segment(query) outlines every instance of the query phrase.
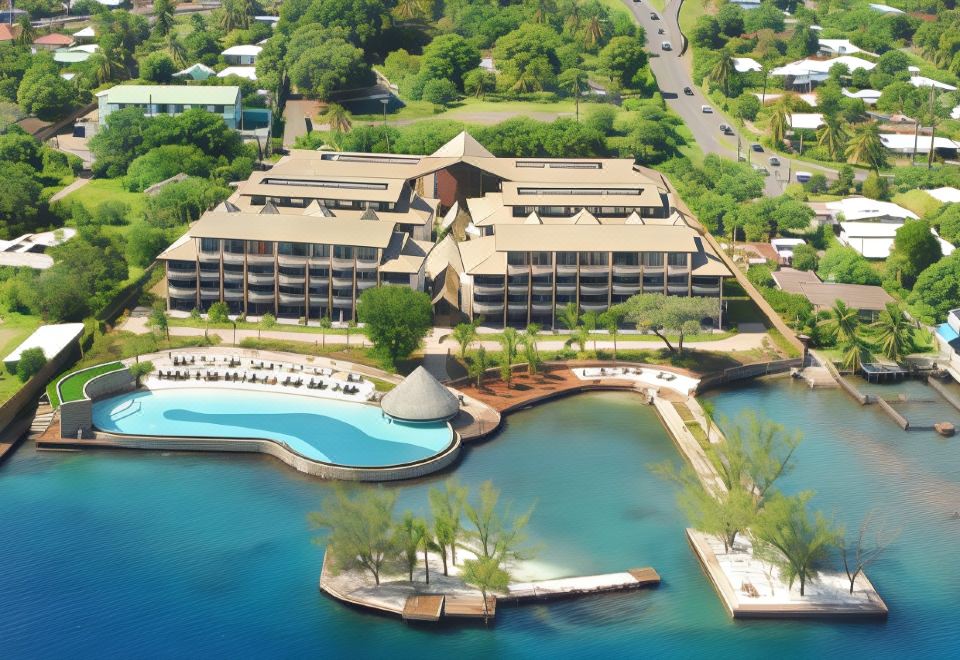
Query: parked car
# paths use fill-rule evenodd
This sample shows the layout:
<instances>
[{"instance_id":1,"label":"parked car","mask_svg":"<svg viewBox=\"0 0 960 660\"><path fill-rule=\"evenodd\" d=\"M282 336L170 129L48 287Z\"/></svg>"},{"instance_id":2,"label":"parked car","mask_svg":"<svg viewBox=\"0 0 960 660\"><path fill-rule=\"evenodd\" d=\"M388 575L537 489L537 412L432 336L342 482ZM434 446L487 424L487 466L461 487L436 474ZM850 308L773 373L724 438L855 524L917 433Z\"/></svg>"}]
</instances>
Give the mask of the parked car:
<instances>
[{"instance_id":1,"label":"parked car","mask_svg":"<svg viewBox=\"0 0 960 660\"><path fill-rule=\"evenodd\" d=\"M762 146L758 143L753 143L751 146L752 151L756 152L757 153L762 153L764 150Z\"/></svg>"},{"instance_id":2,"label":"parked car","mask_svg":"<svg viewBox=\"0 0 960 660\"><path fill-rule=\"evenodd\" d=\"M693 93L692 89L688 86L687 86L683 88L683 93L688 96L692 96L694 94Z\"/></svg>"},{"instance_id":3,"label":"parked car","mask_svg":"<svg viewBox=\"0 0 960 660\"><path fill-rule=\"evenodd\" d=\"M731 130L729 125L722 123L719 126L720 131L725 134L726 134Z\"/></svg>"},{"instance_id":4,"label":"parked car","mask_svg":"<svg viewBox=\"0 0 960 660\"><path fill-rule=\"evenodd\" d=\"M651 12L650 15L650 19L655 21L658 20L659 20L659 16L654 12Z\"/></svg>"},{"instance_id":5,"label":"parked car","mask_svg":"<svg viewBox=\"0 0 960 660\"><path fill-rule=\"evenodd\" d=\"M756 172L760 173L764 176L769 176L770 172L767 168L761 165L757 164L753 164L752 167Z\"/></svg>"},{"instance_id":6,"label":"parked car","mask_svg":"<svg viewBox=\"0 0 960 660\"><path fill-rule=\"evenodd\" d=\"M803 171L797 171L795 177L796 181L799 183L804 183L809 182L813 175L809 172Z\"/></svg>"},{"instance_id":7,"label":"parked car","mask_svg":"<svg viewBox=\"0 0 960 660\"><path fill-rule=\"evenodd\" d=\"M663 51L670 51L672 48L671 43L668 41L663 41L661 45Z\"/></svg>"},{"instance_id":8,"label":"parked car","mask_svg":"<svg viewBox=\"0 0 960 660\"><path fill-rule=\"evenodd\" d=\"M780 166L781 162L777 156L773 156L769 157L768 161L770 165L776 167Z\"/></svg>"},{"instance_id":9,"label":"parked car","mask_svg":"<svg viewBox=\"0 0 960 660\"><path fill-rule=\"evenodd\" d=\"M707 114L712 114L713 110L711 106L707 105L702 105L701 108L702 113Z\"/></svg>"},{"instance_id":10,"label":"parked car","mask_svg":"<svg viewBox=\"0 0 960 660\"><path fill-rule=\"evenodd\" d=\"M658 28L658 33L659 35L663 35L665 32L663 28Z\"/></svg>"}]
</instances>

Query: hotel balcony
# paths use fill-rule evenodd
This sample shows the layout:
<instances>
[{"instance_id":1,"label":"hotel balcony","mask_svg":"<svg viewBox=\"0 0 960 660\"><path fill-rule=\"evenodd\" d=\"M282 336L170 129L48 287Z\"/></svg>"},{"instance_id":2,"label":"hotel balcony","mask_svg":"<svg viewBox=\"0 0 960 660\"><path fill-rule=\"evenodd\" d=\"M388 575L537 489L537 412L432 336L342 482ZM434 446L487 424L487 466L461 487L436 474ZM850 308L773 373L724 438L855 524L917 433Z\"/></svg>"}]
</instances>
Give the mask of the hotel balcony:
<instances>
[{"instance_id":1,"label":"hotel balcony","mask_svg":"<svg viewBox=\"0 0 960 660\"><path fill-rule=\"evenodd\" d=\"M693 285L692 290L694 295L703 296L719 296L720 292L720 286L703 286Z\"/></svg>"},{"instance_id":2,"label":"hotel balcony","mask_svg":"<svg viewBox=\"0 0 960 660\"><path fill-rule=\"evenodd\" d=\"M508 265L507 270L507 275L525 274L529 273L530 267L526 265Z\"/></svg>"},{"instance_id":3,"label":"hotel balcony","mask_svg":"<svg viewBox=\"0 0 960 660\"><path fill-rule=\"evenodd\" d=\"M360 260L358 259L356 263L356 268L359 270L368 270L377 269L379 262L377 259L369 260Z\"/></svg>"},{"instance_id":4,"label":"hotel balcony","mask_svg":"<svg viewBox=\"0 0 960 660\"><path fill-rule=\"evenodd\" d=\"M518 313L526 313L529 305L525 302L512 302L508 304L508 309L511 314Z\"/></svg>"},{"instance_id":5,"label":"hotel balcony","mask_svg":"<svg viewBox=\"0 0 960 660\"><path fill-rule=\"evenodd\" d=\"M483 303L474 301L473 306L473 310L474 314L495 315L499 315L503 313L504 309L504 303Z\"/></svg>"},{"instance_id":6,"label":"hotel balcony","mask_svg":"<svg viewBox=\"0 0 960 660\"><path fill-rule=\"evenodd\" d=\"M219 271L200 271L199 275L201 281L206 282L219 282L220 278L220 274Z\"/></svg>"},{"instance_id":7,"label":"hotel balcony","mask_svg":"<svg viewBox=\"0 0 960 660\"><path fill-rule=\"evenodd\" d=\"M325 268L329 268L331 259L328 257L310 257L308 262L311 267Z\"/></svg>"},{"instance_id":8,"label":"hotel balcony","mask_svg":"<svg viewBox=\"0 0 960 660\"><path fill-rule=\"evenodd\" d=\"M688 285L668 285L667 291L669 295L680 295L684 296L688 294Z\"/></svg>"},{"instance_id":9,"label":"hotel balcony","mask_svg":"<svg viewBox=\"0 0 960 660\"><path fill-rule=\"evenodd\" d=\"M247 295L249 303L269 303L274 302L276 296L272 293L261 293L253 291L248 291Z\"/></svg>"},{"instance_id":10,"label":"hotel balcony","mask_svg":"<svg viewBox=\"0 0 960 660\"><path fill-rule=\"evenodd\" d=\"M279 302L283 305L305 305L305 295L302 293L298 294L284 293L279 293Z\"/></svg>"},{"instance_id":11,"label":"hotel balcony","mask_svg":"<svg viewBox=\"0 0 960 660\"><path fill-rule=\"evenodd\" d=\"M240 264L244 263L244 255L241 253L229 253L225 252L223 255L223 259L224 263Z\"/></svg>"},{"instance_id":12,"label":"hotel balcony","mask_svg":"<svg viewBox=\"0 0 960 660\"><path fill-rule=\"evenodd\" d=\"M259 273L247 272L247 279L248 283L258 285L269 285L274 283L275 277L274 273Z\"/></svg>"},{"instance_id":13,"label":"hotel balcony","mask_svg":"<svg viewBox=\"0 0 960 660\"><path fill-rule=\"evenodd\" d=\"M527 295L529 292L529 284L525 283L523 284L508 284L507 289L511 295Z\"/></svg>"},{"instance_id":14,"label":"hotel balcony","mask_svg":"<svg viewBox=\"0 0 960 660\"><path fill-rule=\"evenodd\" d=\"M474 285L473 289L475 294L486 295L502 295L504 292L504 286L502 285Z\"/></svg>"},{"instance_id":15,"label":"hotel balcony","mask_svg":"<svg viewBox=\"0 0 960 660\"><path fill-rule=\"evenodd\" d=\"M689 267L685 266L669 266L667 270L669 275L687 275L690 271Z\"/></svg>"},{"instance_id":16,"label":"hotel balcony","mask_svg":"<svg viewBox=\"0 0 960 660\"><path fill-rule=\"evenodd\" d=\"M305 281L305 275L303 274L295 276L293 275L286 275L282 273L278 275L280 285L292 285L294 286L303 285Z\"/></svg>"},{"instance_id":17,"label":"hotel balcony","mask_svg":"<svg viewBox=\"0 0 960 660\"><path fill-rule=\"evenodd\" d=\"M535 313L545 313L550 314L553 310L553 302L532 302L531 305L531 311Z\"/></svg>"},{"instance_id":18,"label":"hotel balcony","mask_svg":"<svg viewBox=\"0 0 960 660\"><path fill-rule=\"evenodd\" d=\"M247 254L247 262L250 264L270 264L274 263L275 259L273 255Z\"/></svg>"},{"instance_id":19,"label":"hotel balcony","mask_svg":"<svg viewBox=\"0 0 960 660\"><path fill-rule=\"evenodd\" d=\"M572 283L568 284L556 284L556 290L558 294L565 294L572 295L576 293L577 285Z\"/></svg>"},{"instance_id":20,"label":"hotel balcony","mask_svg":"<svg viewBox=\"0 0 960 660\"><path fill-rule=\"evenodd\" d=\"M606 310L609 305L605 302L589 302L581 301L580 305L584 312L602 312Z\"/></svg>"},{"instance_id":21,"label":"hotel balcony","mask_svg":"<svg viewBox=\"0 0 960 660\"><path fill-rule=\"evenodd\" d=\"M581 283L580 290L582 294L591 295L606 295L609 290L609 284L585 284Z\"/></svg>"},{"instance_id":22,"label":"hotel balcony","mask_svg":"<svg viewBox=\"0 0 960 660\"><path fill-rule=\"evenodd\" d=\"M639 275L642 267L638 265L613 265L613 271L615 275Z\"/></svg>"},{"instance_id":23,"label":"hotel balcony","mask_svg":"<svg viewBox=\"0 0 960 660\"><path fill-rule=\"evenodd\" d=\"M198 251L199 260L203 262L216 262L220 260L221 253L219 249L211 251Z\"/></svg>"},{"instance_id":24,"label":"hotel balcony","mask_svg":"<svg viewBox=\"0 0 960 660\"><path fill-rule=\"evenodd\" d=\"M195 264L191 263L187 267L175 266L170 262L167 266L167 270L168 276L176 277L177 275L186 276L194 276L197 270Z\"/></svg>"},{"instance_id":25,"label":"hotel balcony","mask_svg":"<svg viewBox=\"0 0 960 660\"><path fill-rule=\"evenodd\" d=\"M243 299L243 289L224 289L223 295L223 299L227 301L239 301Z\"/></svg>"},{"instance_id":26,"label":"hotel balcony","mask_svg":"<svg viewBox=\"0 0 960 660\"><path fill-rule=\"evenodd\" d=\"M353 259L344 259L332 258L332 267L336 269L352 270L355 263Z\"/></svg>"},{"instance_id":27,"label":"hotel balcony","mask_svg":"<svg viewBox=\"0 0 960 660\"><path fill-rule=\"evenodd\" d=\"M197 285L197 279L195 275L191 274L190 276L179 278L168 278L168 285L174 287L186 289L195 289Z\"/></svg>"},{"instance_id":28,"label":"hotel balcony","mask_svg":"<svg viewBox=\"0 0 960 660\"><path fill-rule=\"evenodd\" d=\"M333 277L333 283L334 287L345 288L352 288L354 283L353 277Z\"/></svg>"},{"instance_id":29,"label":"hotel balcony","mask_svg":"<svg viewBox=\"0 0 960 660\"><path fill-rule=\"evenodd\" d=\"M329 287L329 276L311 276L309 281L311 287Z\"/></svg>"},{"instance_id":30,"label":"hotel balcony","mask_svg":"<svg viewBox=\"0 0 960 660\"><path fill-rule=\"evenodd\" d=\"M220 296L220 292L219 287L211 288L207 288L201 287L200 293L201 299L210 300L219 300Z\"/></svg>"},{"instance_id":31,"label":"hotel balcony","mask_svg":"<svg viewBox=\"0 0 960 660\"><path fill-rule=\"evenodd\" d=\"M370 279L368 280L357 280L356 285L358 290L365 290L369 288L373 287L377 285L377 279Z\"/></svg>"},{"instance_id":32,"label":"hotel balcony","mask_svg":"<svg viewBox=\"0 0 960 660\"><path fill-rule=\"evenodd\" d=\"M307 262L307 256L283 255L278 255L278 263L282 266L294 266L305 265Z\"/></svg>"},{"instance_id":33,"label":"hotel balcony","mask_svg":"<svg viewBox=\"0 0 960 660\"><path fill-rule=\"evenodd\" d=\"M532 293L540 295L552 295L553 291L553 284L534 284L532 287Z\"/></svg>"},{"instance_id":34,"label":"hotel balcony","mask_svg":"<svg viewBox=\"0 0 960 660\"><path fill-rule=\"evenodd\" d=\"M552 275L553 271L553 265L534 265L530 267L530 271L532 276L537 276Z\"/></svg>"},{"instance_id":35,"label":"hotel balcony","mask_svg":"<svg viewBox=\"0 0 960 660\"><path fill-rule=\"evenodd\" d=\"M348 308L353 306L353 301L352 297L340 296L333 296L332 301L334 307L343 308Z\"/></svg>"},{"instance_id":36,"label":"hotel balcony","mask_svg":"<svg viewBox=\"0 0 960 660\"><path fill-rule=\"evenodd\" d=\"M238 272L230 271L224 271L223 276L224 282L242 282L244 278L244 275L242 271Z\"/></svg>"},{"instance_id":37,"label":"hotel balcony","mask_svg":"<svg viewBox=\"0 0 960 660\"><path fill-rule=\"evenodd\" d=\"M170 285L168 285L167 289L170 296L174 298L186 298L195 299L197 291L195 286L193 287L181 287Z\"/></svg>"},{"instance_id":38,"label":"hotel balcony","mask_svg":"<svg viewBox=\"0 0 960 660\"><path fill-rule=\"evenodd\" d=\"M580 266L580 272L581 276L600 276L608 274L610 270L609 266Z\"/></svg>"},{"instance_id":39,"label":"hotel balcony","mask_svg":"<svg viewBox=\"0 0 960 660\"><path fill-rule=\"evenodd\" d=\"M625 284L614 284L612 288L613 293L623 295L633 295L639 293L640 289L640 283L627 285Z\"/></svg>"}]
</instances>

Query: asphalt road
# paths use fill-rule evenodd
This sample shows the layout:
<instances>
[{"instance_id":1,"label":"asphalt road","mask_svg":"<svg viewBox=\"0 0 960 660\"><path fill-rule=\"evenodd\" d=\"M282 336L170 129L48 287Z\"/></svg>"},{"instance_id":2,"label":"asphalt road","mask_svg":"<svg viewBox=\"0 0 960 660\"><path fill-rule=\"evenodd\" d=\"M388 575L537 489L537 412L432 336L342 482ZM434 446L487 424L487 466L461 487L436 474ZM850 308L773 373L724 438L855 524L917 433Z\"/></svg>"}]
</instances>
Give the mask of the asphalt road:
<instances>
[{"instance_id":1,"label":"asphalt road","mask_svg":"<svg viewBox=\"0 0 960 660\"><path fill-rule=\"evenodd\" d=\"M693 134L694 139L705 154L713 153L735 160L738 155L738 135L735 127L732 135L722 134L719 127L723 123L736 127L735 121L717 110L693 83L691 76L692 64L692 51L688 48L687 53L681 56L682 38L677 19L680 0L668 0L663 13L644 0L622 0L646 31L648 50L650 54L650 65L662 94L667 103L683 120ZM793 164L786 156L778 155L780 163L777 167L769 163L769 158L775 154L768 151L752 152L750 138L741 138L739 154L752 163L761 165L770 172L765 183L765 193L769 196L781 195L785 185L799 171L821 172L834 179L838 173L834 170L799 161ZM703 113L703 106L709 106L713 112ZM670 44L670 50L663 50L663 41ZM689 87L693 95L684 94L684 87ZM865 173L857 172L857 178L862 179ZM654 13L658 19L651 18Z\"/></svg>"}]
</instances>

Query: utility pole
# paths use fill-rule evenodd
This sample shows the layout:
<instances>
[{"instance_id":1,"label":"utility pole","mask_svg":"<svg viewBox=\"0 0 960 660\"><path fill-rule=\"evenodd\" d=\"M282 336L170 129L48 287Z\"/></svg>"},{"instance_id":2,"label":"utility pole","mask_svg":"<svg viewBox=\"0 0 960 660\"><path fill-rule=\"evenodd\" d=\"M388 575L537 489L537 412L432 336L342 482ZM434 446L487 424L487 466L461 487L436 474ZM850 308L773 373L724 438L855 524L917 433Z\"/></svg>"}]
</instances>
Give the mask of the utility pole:
<instances>
[{"instance_id":1,"label":"utility pole","mask_svg":"<svg viewBox=\"0 0 960 660\"><path fill-rule=\"evenodd\" d=\"M931 137L928 155L928 170L932 168L932 164L934 155L934 148L936 132L935 96L935 86L931 83L930 90L930 98L929 100L930 106L929 110L930 114L931 128Z\"/></svg>"},{"instance_id":2,"label":"utility pole","mask_svg":"<svg viewBox=\"0 0 960 660\"><path fill-rule=\"evenodd\" d=\"M383 120L384 134L386 141L387 149L387 153L390 153L389 136L387 129L387 106L390 99L381 99L380 101L383 107Z\"/></svg>"}]
</instances>

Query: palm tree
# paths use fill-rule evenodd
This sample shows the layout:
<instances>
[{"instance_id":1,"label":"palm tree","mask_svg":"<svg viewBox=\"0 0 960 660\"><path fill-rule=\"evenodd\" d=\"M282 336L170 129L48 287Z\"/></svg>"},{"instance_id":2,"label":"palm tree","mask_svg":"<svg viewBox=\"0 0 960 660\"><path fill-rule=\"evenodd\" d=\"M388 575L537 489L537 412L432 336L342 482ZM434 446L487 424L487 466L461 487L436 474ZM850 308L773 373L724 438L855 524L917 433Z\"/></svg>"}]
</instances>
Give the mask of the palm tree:
<instances>
[{"instance_id":1,"label":"palm tree","mask_svg":"<svg viewBox=\"0 0 960 660\"><path fill-rule=\"evenodd\" d=\"M468 323L460 323L452 330L452 336L459 346L459 353L461 360L465 359L469 347L477 338L477 329L478 321Z\"/></svg>"},{"instance_id":2,"label":"palm tree","mask_svg":"<svg viewBox=\"0 0 960 660\"><path fill-rule=\"evenodd\" d=\"M502 351L501 374L502 380L510 386L512 378L512 365L515 360L519 343L519 334L515 328L507 327L504 330L499 339Z\"/></svg>"},{"instance_id":3,"label":"palm tree","mask_svg":"<svg viewBox=\"0 0 960 660\"><path fill-rule=\"evenodd\" d=\"M572 94L575 100L575 120L579 122L579 102L588 80L587 74L579 68L572 68L564 71L560 76L559 81L560 85Z\"/></svg>"},{"instance_id":4,"label":"palm tree","mask_svg":"<svg viewBox=\"0 0 960 660\"><path fill-rule=\"evenodd\" d=\"M582 20L580 4L575 1L569 8L569 12L565 21L564 26L571 35L578 31Z\"/></svg>"},{"instance_id":5,"label":"palm tree","mask_svg":"<svg viewBox=\"0 0 960 660\"><path fill-rule=\"evenodd\" d=\"M575 344L577 345L581 353L585 352L586 343L590 337L589 331L586 325L578 325L573 329L570 337L565 341L564 346L569 347Z\"/></svg>"},{"instance_id":6,"label":"palm tree","mask_svg":"<svg viewBox=\"0 0 960 660\"><path fill-rule=\"evenodd\" d=\"M481 344L469 365L468 369L468 373L471 378L476 378L476 387L480 389L483 377L489 364L485 347Z\"/></svg>"},{"instance_id":7,"label":"palm tree","mask_svg":"<svg viewBox=\"0 0 960 660\"><path fill-rule=\"evenodd\" d=\"M28 14L23 14L18 20L18 24L20 31L16 39L16 44L23 46L29 46L36 39L36 31L31 22Z\"/></svg>"},{"instance_id":8,"label":"palm tree","mask_svg":"<svg viewBox=\"0 0 960 660\"><path fill-rule=\"evenodd\" d=\"M155 34L162 36L170 34L174 27L174 6L172 0L154 0L153 6L154 18L154 23L153 30Z\"/></svg>"},{"instance_id":9,"label":"palm tree","mask_svg":"<svg viewBox=\"0 0 960 660\"><path fill-rule=\"evenodd\" d=\"M527 326L526 331L522 334L520 339L524 350L524 356L528 366L528 375L536 375L542 362L539 352L538 345L538 337L540 330L540 325L536 323L532 323Z\"/></svg>"},{"instance_id":10,"label":"palm tree","mask_svg":"<svg viewBox=\"0 0 960 660\"><path fill-rule=\"evenodd\" d=\"M848 306L842 301L838 299L829 311L829 317L822 322L825 332L839 344L845 345L858 340L860 321L858 311Z\"/></svg>"},{"instance_id":11,"label":"palm tree","mask_svg":"<svg viewBox=\"0 0 960 660\"><path fill-rule=\"evenodd\" d=\"M837 119L833 117L827 117L824 124L817 132L817 142L818 146L825 148L831 159L838 162L843 157L848 138L847 134Z\"/></svg>"},{"instance_id":12,"label":"palm tree","mask_svg":"<svg viewBox=\"0 0 960 660\"><path fill-rule=\"evenodd\" d=\"M792 112L789 99L786 95L776 105L771 116L770 125L771 138L775 144L780 144L784 143L787 133L790 129Z\"/></svg>"},{"instance_id":13,"label":"palm tree","mask_svg":"<svg viewBox=\"0 0 960 660\"><path fill-rule=\"evenodd\" d=\"M555 9L551 0L533 0L533 2L536 6L532 19L534 23L546 23L548 18L553 12Z\"/></svg>"},{"instance_id":14,"label":"palm tree","mask_svg":"<svg viewBox=\"0 0 960 660\"><path fill-rule=\"evenodd\" d=\"M877 124L872 122L860 125L854 132L848 141L845 152L848 162L856 162L867 165L877 171L886 163L887 155L887 149L880 139L879 128Z\"/></svg>"},{"instance_id":15,"label":"palm tree","mask_svg":"<svg viewBox=\"0 0 960 660\"><path fill-rule=\"evenodd\" d=\"M328 105L324 115L331 130L338 135L348 133L352 130L352 123L350 113L341 105L334 103Z\"/></svg>"},{"instance_id":16,"label":"palm tree","mask_svg":"<svg viewBox=\"0 0 960 660\"><path fill-rule=\"evenodd\" d=\"M222 4L222 13L220 21L221 27L228 32L234 29L248 29L249 25L250 17L252 13L252 3L248 0L225 0Z\"/></svg>"},{"instance_id":17,"label":"palm tree","mask_svg":"<svg viewBox=\"0 0 960 660\"><path fill-rule=\"evenodd\" d=\"M421 18L425 15L427 7L425 0L398 0L393 14L401 21L408 21Z\"/></svg>"},{"instance_id":18,"label":"palm tree","mask_svg":"<svg viewBox=\"0 0 960 660\"><path fill-rule=\"evenodd\" d=\"M185 67L187 60L187 52L185 48L178 38L175 32L171 31L167 36L166 49L174 63L179 67Z\"/></svg>"},{"instance_id":19,"label":"palm tree","mask_svg":"<svg viewBox=\"0 0 960 660\"><path fill-rule=\"evenodd\" d=\"M719 53L719 58L710 71L708 75L711 83L720 86L726 96L728 95L729 83L732 78L735 74L735 65L731 53L728 49L724 49Z\"/></svg>"},{"instance_id":20,"label":"palm tree","mask_svg":"<svg viewBox=\"0 0 960 660\"><path fill-rule=\"evenodd\" d=\"M586 26L584 37L584 44L587 49L594 48L599 42L603 40L604 34L604 29L599 16L595 15L591 17Z\"/></svg>"},{"instance_id":21,"label":"palm tree","mask_svg":"<svg viewBox=\"0 0 960 660\"><path fill-rule=\"evenodd\" d=\"M522 93L529 93L543 90L543 82L537 74L531 67L526 67L518 76L514 83L511 87L511 91Z\"/></svg>"},{"instance_id":22,"label":"palm tree","mask_svg":"<svg viewBox=\"0 0 960 660\"><path fill-rule=\"evenodd\" d=\"M560 312L557 319L568 329L572 331L580 324L580 314L579 309L575 303L571 302L566 305Z\"/></svg>"},{"instance_id":23,"label":"palm tree","mask_svg":"<svg viewBox=\"0 0 960 660\"><path fill-rule=\"evenodd\" d=\"M842 350L841 365L843 368L856 373L860 371L864 362L868 357L869 353L865 344L858 338L854 339L841 345Z\"/></svg>"},{"instance_id":24,"label":"palm tree","mask_svg":"<svg viewBox=\"0 0 960 660\"><path fill-rule=\"evenodd\" d=\"M898 362L909 352L911 347L910 336L910 325L902 311L895 303L887 303L886 308L880 312L876 321L870 325L877 333L878 346L882 354L888 358Z\"/></svg>"},{"instance_id":25,"label":"palm tree","mask_svg":"<svg viewBox=\"0 0 960 660\"><path fill-rule=\"evenodd\" d=\"M614 305L605 312L600 315L599 321L600 325L604 327L611 336L613 343L613 360L615 364L617 360L617 340L620 325L625 315L624 309L622 305Z\"/></svg>"}]
</instances>

